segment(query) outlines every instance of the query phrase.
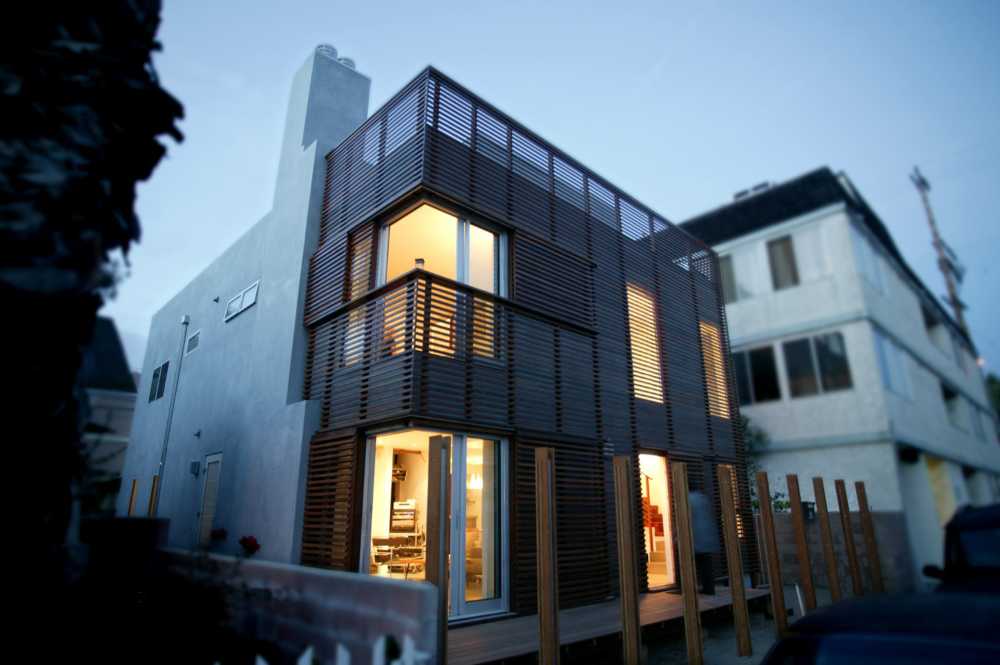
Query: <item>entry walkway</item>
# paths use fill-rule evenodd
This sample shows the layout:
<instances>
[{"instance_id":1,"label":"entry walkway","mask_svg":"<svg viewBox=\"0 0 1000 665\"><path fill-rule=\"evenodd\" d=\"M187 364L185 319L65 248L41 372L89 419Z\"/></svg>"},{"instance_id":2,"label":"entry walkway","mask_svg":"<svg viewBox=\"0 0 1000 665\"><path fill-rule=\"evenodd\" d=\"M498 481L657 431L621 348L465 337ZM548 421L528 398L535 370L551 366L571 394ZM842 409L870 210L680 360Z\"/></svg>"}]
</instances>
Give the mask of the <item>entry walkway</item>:
<instances>
[{"instance_id":1,"label":"entry walkway","mask_svg":"<svg viewBox=\"0 0 1000 665\"><path fill-rule=\"evenodd\" d=\"M448 665L475 665L535 652L538 648L538 619L536 615L528 615L469 626L450 629L448 633ZM607 602L560 611L559 616L560 643L567 644L621 632L620 605L617 598ZM640 594L640 615L642 626L683 618L683 603L680 595L661 592ZM699 595L699 607L702 612L732 605L728 589L720 589L716 596ZM768 596L768 589L747 589L747 600Z\"/></svg>"}]
</instances>

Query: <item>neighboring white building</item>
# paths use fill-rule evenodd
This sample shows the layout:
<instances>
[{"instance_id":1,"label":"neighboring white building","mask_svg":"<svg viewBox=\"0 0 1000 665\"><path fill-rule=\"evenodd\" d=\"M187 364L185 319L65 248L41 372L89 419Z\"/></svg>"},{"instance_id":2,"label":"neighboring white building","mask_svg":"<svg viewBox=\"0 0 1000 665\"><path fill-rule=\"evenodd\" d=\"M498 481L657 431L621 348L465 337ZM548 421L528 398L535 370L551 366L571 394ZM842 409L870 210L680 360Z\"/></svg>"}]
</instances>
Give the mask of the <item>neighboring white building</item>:
<instances>
[{"instance_id":1,"label":"neighboring white building","mask_svg":"<svg viewBox=\"0 0 1000 665\"><path fill-rule=\"evenodd\" d=\"M786 473L798 473L804 501L813 501L811 477L825 477L828 506L837 510L832 479L864 480L872 510L895 515L908 542L915 581L923 565L942 561L943 525L958 507L1000 501L1000 453L996 417L990 408L974 345L903 259L883 223L844 176L823 168L779 185L757 187L730 204L687 221L682 227L712 245L720 256L734 366L743 414L769 435L771 441L759 461L771 478L771 489L784 492Z\"/></svg>"}]
</instances>

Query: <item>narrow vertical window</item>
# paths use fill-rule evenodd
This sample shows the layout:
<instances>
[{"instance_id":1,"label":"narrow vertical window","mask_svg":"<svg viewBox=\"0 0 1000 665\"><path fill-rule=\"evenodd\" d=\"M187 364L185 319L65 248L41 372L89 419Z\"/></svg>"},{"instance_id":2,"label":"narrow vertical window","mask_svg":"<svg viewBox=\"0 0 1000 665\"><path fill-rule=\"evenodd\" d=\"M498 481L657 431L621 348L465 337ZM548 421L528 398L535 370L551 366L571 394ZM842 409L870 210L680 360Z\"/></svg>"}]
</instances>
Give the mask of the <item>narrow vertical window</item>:
<instances>
[{"instance_id":1,"label":"narrow vertical window","mask_svg":"<svg viewBox=\"0 0 1000 665\"><path fill-rule=\"evenodd\" d=\"M798 397L816 394L819 390L809 338L782 343L791 397Z\"/></svg>"},{"instance_id":2,"label":"narrow vertical window","mask_svg":"<svg viewBox=\"0 0 1000 665\"><path fill-rule=\"evenodd\" d=\"M651 294L637 285L631 283L627 285L627 300L629 323L629 331L632 354L633 395L638 398L658 403L663 403L663 391L661 374L659 340L655 305Z\"/></svg>"},{"instance_id":3,"label":"narrow vertical window","mask_svg":"<svg viewBox=\"0 0 1000 665\"><path fill-rule=\"evenodd\" d=\"M738 300L738 296L732 256L728 255L719 257L719 262L720 274L724 303L729 304Z\"/></svg>"},{"instance_id":4,"label":"narrow vertical window","mask_svg":"<svg viewBox=\"0 0 1000 665\"><path fill-rule=\"evenodd\" d=\"M161 366L160 370L159 379L156 396L156 400L164 396L169 365L169 360Z\"/></svg>"},{"instance_id":5,"label":"narrow vertical window","mask_svg":"<svg viewBox=\"0 0 1000 665\"><path fill-rule=\"evenodd\" d=\"M154 401L157 397L157 392L159 384L159 379L161 368L157 367L154 371L150 385L150 389L148 398L148 402Z\"/></svg>"},{"instance_id":6,"label":"narrow vertical window","mask_svg":"<svg viewBox=\"0 0 1000 665\"><path fill-rule=\"evenodd\" d=\"M754 402L762 402L780 399L781 395L773 348L769 346L749 350L748 354Z\"/></svg>"},{"instance_id":7,"label":"narrow vertical window","mask_svg":"<svg viewBox=\"0 0 1000 665\"><path fill-rule=\"evenodd\" d=\"M767 243L768 254L772 278L772 284L775 291L799 285L799 277L792 238L788 235Z\"/></svg>"},{"instance_id":8,"label":"narrow vertical window","mask_svg":"<svg viewBox=\"0 0 1000 665\"><path fill-rule=\"evenodd\" d=\"M706 388L710 415L726 419L730 418L728 400L728 393L725 368L722 351L721 337L717 326L701 320L699 324Z\"/></svg>"},{"instance_id":9,"label":"narrow vertical window","mask_svg":"<svg viewBox=\"0 0 1000 665\"><path fill-rule=\"evenodd\" d=\"M732 354L732 360L734 368L738 395L740 405L743 406L753 403L753 398L751 388L749 371L747 366L748 360L746 351Z\"/></svg>"}]
</instances>

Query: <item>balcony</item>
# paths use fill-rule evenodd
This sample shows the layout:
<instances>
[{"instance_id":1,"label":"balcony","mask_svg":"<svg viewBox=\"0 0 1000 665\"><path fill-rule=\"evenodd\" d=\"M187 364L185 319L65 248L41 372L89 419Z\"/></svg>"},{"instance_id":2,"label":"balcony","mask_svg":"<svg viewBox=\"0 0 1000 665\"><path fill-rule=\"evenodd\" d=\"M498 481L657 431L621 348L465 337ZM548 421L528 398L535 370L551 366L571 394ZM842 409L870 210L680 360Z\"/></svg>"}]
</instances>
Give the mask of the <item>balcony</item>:
<instances>
[{"instance_id":1,"label":"balcony","mask_svg":"<svg viewBox=\"0 0 1000 665\"><path fill-rule=\"evenodd\" d=\"M593 330L417 268L339 308L312 329L307 397L322 402L322 428L331 429L387 420L402 416L417 416L503 428L512 426L589 436L595 433L593 375L591 361Z\"/></svg>"}]
</instances>

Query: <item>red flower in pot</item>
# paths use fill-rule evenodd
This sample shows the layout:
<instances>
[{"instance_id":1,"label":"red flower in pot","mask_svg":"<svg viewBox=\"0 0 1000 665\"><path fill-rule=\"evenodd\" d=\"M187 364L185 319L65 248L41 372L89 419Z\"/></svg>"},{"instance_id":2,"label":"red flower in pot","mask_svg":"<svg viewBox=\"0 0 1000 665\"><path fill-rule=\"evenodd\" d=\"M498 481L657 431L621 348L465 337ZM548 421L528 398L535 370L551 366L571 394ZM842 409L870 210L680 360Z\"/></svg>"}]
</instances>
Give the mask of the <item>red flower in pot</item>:
<instances>
[{"instance_id":1,"label":"red flower in pot","mask_svg":"<svg viewBox=\"0 0 1000 665\"><path fill-rule=\"evenodd\" d=\"M243 549L245 556L249 557L256 553L260 548L260 544L254 536L248 535L239 539L239 544Z\"/></svg>"}]
</instances>

